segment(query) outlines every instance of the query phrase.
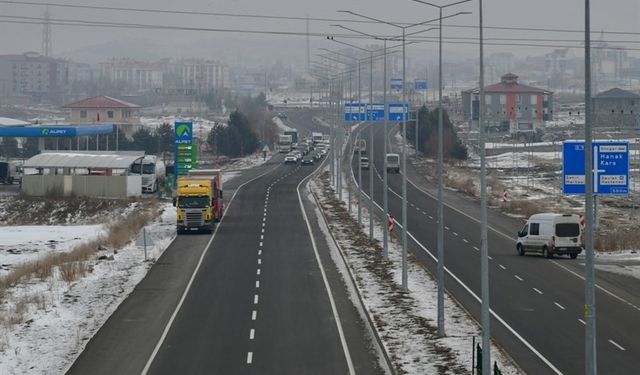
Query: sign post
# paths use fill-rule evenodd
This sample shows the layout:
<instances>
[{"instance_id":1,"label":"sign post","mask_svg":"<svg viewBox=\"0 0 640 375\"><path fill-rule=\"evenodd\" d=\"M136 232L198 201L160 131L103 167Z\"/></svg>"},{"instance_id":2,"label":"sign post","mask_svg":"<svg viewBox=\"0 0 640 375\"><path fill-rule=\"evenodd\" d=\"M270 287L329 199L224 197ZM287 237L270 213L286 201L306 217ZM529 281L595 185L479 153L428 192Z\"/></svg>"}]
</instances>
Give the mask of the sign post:
<instances>
[{"instance_id":1,"label":"sign post","mask_svg":"<svg viewBox=\"0 0 640 375\"><path fill-rule=\"evenodd\" d=\"M174 189L177 185L177 179L179 175L184 175L188 174L189 170L195 167L196 164L197 148L193 143L193 127L191 122L175 122L174 127Z\"/></svg>"}]
</instances>

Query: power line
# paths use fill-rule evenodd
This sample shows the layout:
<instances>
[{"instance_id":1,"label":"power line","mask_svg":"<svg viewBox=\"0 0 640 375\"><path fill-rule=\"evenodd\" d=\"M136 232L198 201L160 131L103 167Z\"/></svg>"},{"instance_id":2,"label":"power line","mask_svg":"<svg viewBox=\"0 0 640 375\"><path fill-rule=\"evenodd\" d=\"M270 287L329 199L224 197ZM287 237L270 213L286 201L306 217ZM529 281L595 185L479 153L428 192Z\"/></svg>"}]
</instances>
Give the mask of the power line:
<instances>
[{"instance_id":1,"label":"power line","mask_svg":"<svg viewBox=\"0 0 640 375\"><path fill-rule=\"evenodd\" d=\"M50 25L63 26L98 27L110 28L131 29L166 30L183 31L217 32L228 33L251 34L265 35L263 34L286 36L307 36L306 32L268 30L256 30L213 28L147 24L80 20L66 19L57 19L49 18ZM550 48L584 48L580 45L523 43L486 42L485 45L500 46L523 47ZM47 21L41 17L35 17L4 15L0 15L0 23L21 24L43 24ZM355 34L320 33L316 32L307 35L324 39L328 35L336 36L340 38L359 39L371 40L366 36ZM462 37L449 37L443 38L450 44L476 45L477 43L472 38ZM434 37L417 36L406 39L409 41L431 43L436 43L438 39ZM603 46L593 45L591 48L613 50L640 51L640 48L618 47ZM496 38L495 40L505 39L512 40L508 38ZM22 21L12 21L17 19Z\"/></svg>"},{"instance_id":2,"label":"power line","mask_svg":"<svg viewBox=\"0 0 640 375\"><path fill-rule=\"evenodd\" d=\"M98 6L49 2L18 1L6 0L0 0L0 3L34 6L44 6L68 8L133 12L149 13L193 15L244 18L269 19L276 20L315 21L324 22L380 24L377 22L361 19L347 19L329 18L290 16L283 16L218 12L193 11L162 9L160 8L136 8L120 7ZM562 33L584 33L583 29L549 28L515 27L503 26L488 26L484 25L483 29L488 30L492 29L495 30L549 32ZM592 34L628 35L640 35L640 32L620 31L601 31L591 31ZM455 28L468 28L477 29L478 25L468 25L453 24L445 26ZM409 25L414 24L409 22L394 22L396 25Z\"/></svg>"}]
</instances>

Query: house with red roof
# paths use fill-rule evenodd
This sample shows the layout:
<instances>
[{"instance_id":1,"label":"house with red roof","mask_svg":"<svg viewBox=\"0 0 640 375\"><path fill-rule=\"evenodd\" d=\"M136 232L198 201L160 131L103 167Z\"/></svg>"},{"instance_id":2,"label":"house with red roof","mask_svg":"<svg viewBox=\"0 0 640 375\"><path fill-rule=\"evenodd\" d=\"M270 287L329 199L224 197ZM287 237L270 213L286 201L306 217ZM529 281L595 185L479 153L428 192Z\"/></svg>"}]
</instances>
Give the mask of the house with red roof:
<instances>
[{"instance_id":1,"label":"house with red roof","mask_svg":"<svg viewBox=\"0 0 640 375\"><path fill-rule=\"evenodd\" d=\"M501 82L486 86L484 90L485 96L485 104L483 110L484 119L487 129L491 133L509 133L532 132L545 126L546 122L552 120L553 112L553 93L547 90L518 83L518 76L512 73L501 76ZM479 88L461 92L465 118L469 122L470 129L475 130L479 129L478 123L480 106Z\"/></svg>"},{"instance_id":2,"label":"house with red roof","mask_svg":"<svg viewBox=\"0 0 640 375\"><path fill-rule=\"evenodd\" d=\"M107 96L98 96L90 98L84 99L64 105L63 108L71 109L70 123L102 123L100 122L120 124L121 123L130 123L135 119L137 120L139 107L141 106L111 97Z\"/></svg>"}]
</instances>

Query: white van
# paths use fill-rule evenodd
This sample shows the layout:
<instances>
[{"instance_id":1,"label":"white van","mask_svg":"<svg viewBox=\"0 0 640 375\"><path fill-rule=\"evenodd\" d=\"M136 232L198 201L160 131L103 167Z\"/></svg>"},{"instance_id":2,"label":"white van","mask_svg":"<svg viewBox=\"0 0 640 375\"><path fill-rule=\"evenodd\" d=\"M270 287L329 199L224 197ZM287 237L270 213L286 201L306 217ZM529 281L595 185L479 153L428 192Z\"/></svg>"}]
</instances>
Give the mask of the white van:
<instances>
[{"instance_id":1,"label":"white van","mask_svg":"<svg viewBox=\"0 0 640 375\"><path fill-rule=\"evenodd\" d=\"M524 255L528 252L534 252L541 253L545 258L550 258L555 254L561 255L566 254L575 259L582 251L583 246L582 241L582 234L579 216L574 214L540 213L531 216L520 232L518 232L517 249L519 255Z\"/></svg>"},{"instance_id":2,"label":"white van","mask_svg":"<svg viewBox=\"0 0 640 375\"><path fill-rule=\"evenodd\" d=\"M386 161L387 167L386 165L387 172L392 172L399 173L400 171L400 155L398 154L393 153L390 153L386 154Z\"/></svg>"}]
</instances>

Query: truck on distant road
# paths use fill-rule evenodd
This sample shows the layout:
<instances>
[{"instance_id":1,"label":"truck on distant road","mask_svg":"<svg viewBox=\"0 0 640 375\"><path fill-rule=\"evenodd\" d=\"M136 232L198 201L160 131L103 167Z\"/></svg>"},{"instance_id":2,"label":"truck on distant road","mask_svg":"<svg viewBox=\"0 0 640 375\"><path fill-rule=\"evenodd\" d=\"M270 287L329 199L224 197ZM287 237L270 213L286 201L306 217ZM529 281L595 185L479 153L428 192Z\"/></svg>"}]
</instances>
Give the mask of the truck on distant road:
<instances>
[{"instance_id":1,"label":"truck on distant road","mask_svg":"<svg viewBox=\"0 0 640 375\"><path fill-rule=\"evenodd\" d=\"M292 129L284 132L284 135L290 135L292 138L292 143L294 143L294 144L299 142L299 135L297 129Z\"/></svg>"},{"instance_id":2,"label":"truck on distant road","mask_svg":"<svg viewBox=\"0 0 640 375\"><path fill-rule=\"evenodd\" d=\"M400 171L400 158L399 154L393 153L390 153L386 154L386 166L387 172L392 172L399 173Z\"/></svg>"},{"instance_id":3,"label":"truck on distant road","mask_svg":"<svg viewBox=\"0 0 640 375\"><path fill-rule=\"evenodd\" d=\"M188 176L182 176L178 178L177 183L176 194L173 200L173 204L176 208L177 212L177 231L179 235L188 231L199 231L203 230L209 233L213 231L216 222L221 220L223 212L222 170L218 169L196 169L189 171Z\"/></svg>"},{"instance_id":4,"label":"truck on distant road","mask_svg":"<svg viewBox=\"0 0 640 375\"><path fill-rule=\"evenodd\" d=\"M282 134L284 135L279 135L278 138L277 148L280 153L289 153L292 149L293 145L292 136L290 135Z\"/></svg>"},{"instance_id":5,"label":"truck on distant road","mask_svg":"<svg viewBox=\"0 0 640 375\"><path fill-rule=\"evenodd\" d=\"M313 144L316 145L320 143L323 139L323 134L320 132L312 132L312 134L311 136Z\"/></svg>"}]
</instances>

